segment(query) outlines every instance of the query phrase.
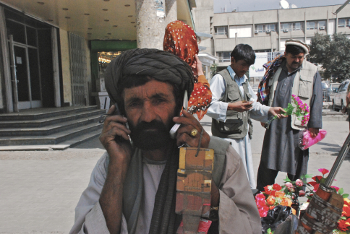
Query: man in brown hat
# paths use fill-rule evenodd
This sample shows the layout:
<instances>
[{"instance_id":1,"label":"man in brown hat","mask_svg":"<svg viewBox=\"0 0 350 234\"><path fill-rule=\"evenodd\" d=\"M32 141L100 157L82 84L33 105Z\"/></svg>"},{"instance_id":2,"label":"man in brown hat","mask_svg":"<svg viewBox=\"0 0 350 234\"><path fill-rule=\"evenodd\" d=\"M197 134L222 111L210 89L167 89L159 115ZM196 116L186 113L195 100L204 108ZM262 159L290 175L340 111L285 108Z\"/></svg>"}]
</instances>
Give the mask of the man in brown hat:
<instances>
[{"instance_id":1,"label":"man in brown hat","mask_svg":"<svg viewBox=\"0 0 350 234\"><path fill-rule=\"evenodd\" d=\"M293 94L299 97L301 101L309 106L310 110L310 118L307 124L303 124L294 114L286 118L273 121L267 130L265 134L257 180L257 187L261 192L268 185L274 184L278 171L288 172L288 178L294 181L307 173L307 167L309 156L309 149L301 150L298 145L299 135L299 131L307 129L314 138L322 126L322 95L321 78L316 66L306 60L305 57L309 51L309 46L299 40L287 40L284 56L277 58L268 69L267 78L262 81L259 86L259 101L269 106L275 107L278 106L286 108L291 101L291 97Z\"/></svg>"}]
</instances>

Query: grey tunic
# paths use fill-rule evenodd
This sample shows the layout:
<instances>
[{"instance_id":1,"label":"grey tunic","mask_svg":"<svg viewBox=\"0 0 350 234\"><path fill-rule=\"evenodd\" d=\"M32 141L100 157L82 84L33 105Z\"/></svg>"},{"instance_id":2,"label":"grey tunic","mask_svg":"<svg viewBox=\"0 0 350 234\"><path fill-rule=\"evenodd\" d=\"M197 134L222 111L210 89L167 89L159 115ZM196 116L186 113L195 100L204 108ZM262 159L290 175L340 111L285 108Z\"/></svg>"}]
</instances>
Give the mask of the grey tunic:
<instances>
[{"instance_id":1,"label":"grey tunic","mask_svg":"<svg viewBox=\"0 0 350 234\"><path fill-rule=\"evenodd\" d=\"M301 169L302 174L306 173L309 154L309 150L302 151L298 146L298 137L299 131L291 128L291 116L287 118L279 119L275 120L271 123L270 128L266 130L263 145L261 159L261 164L265 165L269 169L286 172L293 175L300 174L297 171L298 162L302 164ZM276 89L272 107L281 107L286 108L291 101L293 83L297 70L288 75L288 70L283 62L281 72ZM308 128L322 128L322 95L321 78L318 72L314 76L313 94L310 103L310 119L308 124Z\"/></svg>"}]
</instances>

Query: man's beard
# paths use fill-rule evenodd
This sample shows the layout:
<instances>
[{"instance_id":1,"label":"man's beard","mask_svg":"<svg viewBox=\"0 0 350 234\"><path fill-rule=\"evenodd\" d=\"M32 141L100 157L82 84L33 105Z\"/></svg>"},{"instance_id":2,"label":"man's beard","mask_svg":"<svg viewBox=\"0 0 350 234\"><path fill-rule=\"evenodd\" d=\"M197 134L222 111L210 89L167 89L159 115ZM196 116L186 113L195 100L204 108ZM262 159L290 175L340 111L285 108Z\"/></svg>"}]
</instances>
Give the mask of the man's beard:
<instances>
[{"instance_id":1,"label":"man's beard","mask_svg":"<svg viewBox=\"0 0 350 234\"><path fill-rule=\"evenodd\" d=\"M131 133L130 136L135 146L143 150L152 150L159 149L167 145L171 140L169 132L170 128L166 126L163 122L155 120L148 122L142 122L136 125L135 127L130 124L130 129Z\"/></svg>"}]
</instances>

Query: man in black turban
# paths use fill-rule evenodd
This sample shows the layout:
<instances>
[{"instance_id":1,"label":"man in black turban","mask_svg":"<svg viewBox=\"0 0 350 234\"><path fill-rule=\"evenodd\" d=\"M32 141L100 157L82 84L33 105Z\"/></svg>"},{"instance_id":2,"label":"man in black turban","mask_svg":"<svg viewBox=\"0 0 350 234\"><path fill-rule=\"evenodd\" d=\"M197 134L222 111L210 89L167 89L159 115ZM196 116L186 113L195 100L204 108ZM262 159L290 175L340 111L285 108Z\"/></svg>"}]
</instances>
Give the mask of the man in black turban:
<instances>
[{"instance_id":1,"label":"man in black turban","mask_svg":"<svg viewBox=\"0 0 350 234\"><path fill-rule=\"evenodd\" d=\"M212 183L211 199L211 205L219 208L220 233L260 233L260 218L245 173L245 169L239 156L226 141L210 137L197 120L184 109L180 117L185 90L190 94L193 88L193 75L190 67L175 55L154 49L136 49L127 51L111 62L107 69L105 79L107 90L112 101L116 104L109 109L100 138L101 142L107 151L101 158L93 170L88 188L84 191L76 208L76 214L75 223L70 233L175 233L180 224L182 217L175 214L176 186L176 176L179 158L179 146L186 144L191 147L213 148L215 152L214 162L222 161L214 165L214 171L220 177L217 184ZM170 136L169 131L175 123L181 124L174 140ZM222 165L219 170L216 165Z\"/></svg>"}]
</instances>

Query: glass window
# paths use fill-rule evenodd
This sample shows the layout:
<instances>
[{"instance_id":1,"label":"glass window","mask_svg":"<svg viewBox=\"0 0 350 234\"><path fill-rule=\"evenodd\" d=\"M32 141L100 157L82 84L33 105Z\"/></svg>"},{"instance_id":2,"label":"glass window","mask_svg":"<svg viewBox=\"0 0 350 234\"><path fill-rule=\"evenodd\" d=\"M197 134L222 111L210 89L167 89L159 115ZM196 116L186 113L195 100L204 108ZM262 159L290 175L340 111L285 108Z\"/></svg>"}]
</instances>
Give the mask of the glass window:
<instances>
[{"instance_id":1,"label":"glass window","mask_svg":"<svg viewBox=\"0 0 350 234\"><path fill-rule=\"evenodd\" d=\"M215 34L218 35L227 35L227 27L223 26L218 26L220 27L215 27Z\"/></svg>"},{"instance_id":2,"label":"glass window","mask_svg":"<svg viewBox=\"0 0 350 234\"><path fill-rule=\"evenodd\" d=\"M293 30L296 31L303 29L302 28L301 23L299 22L295 22L297 23L293 23Z\"/></svg>"},{"instance_id":3,"label":"glass window","mask_svg":"<svg viewBox=\"0 0 350 234\"><path fill-rule=\"evenodd\" d=\"M311 21L312 22L307 22L307 30L311 30L316 29L316 25L315 22Z\"/></svg>"},{"instance_id":4,"label":"glass window","mask_svg":"<svg viewBox=\"0 0 350 234\"><path fill-rule=\"evenodd\" d=\"M229 52L217 52L217 56L219 57L219 62L230 62L231 60L231 52L227 51Z\"/></svg>"},{"instance_id":5,"label":"glass window","mask_svg":"<svg viewBox=\"0 0 350 234\"><path fill-rule=\"evenodd\" d=\"M265 24L266 31L275 31L275 24L267 24L266 26Z\"/></svg>"},{"instance_id":6,"label":"glass window","mask_svg":"<svg viewBox=\"0 0 350 234\"><path fill-rule=\"evenodd\" d=\"M291 29L291 23L282 23L281 26L281 30L283 31L287 31Z\"/></svg>"},{"instance_id":7,"label":"glass window","mask_svg":"<svg viewBox=\"0 0 350 234\"><path fill-rule=\"evenodd\" d=\"M318 21L318 23L319 29L323 28L324 30L326 26L326 21Z\"/></svg>"},{"instance_id":8,"label":"glass window","mask_svg":"<svg viewBox=\"0 0 350 234\"><path fill-rule=\"evenodd\" d=\"M339 19L338 22L338 27L345 27L346 25L346 19Z\"/></svg>"},{"instance_id":9,"label":"glass window","mask_svg":"<svg viewBox=\"0 0 350 234\"><path fill-rule=\"evenodd\" d=\"M29 45L36 46L36 29L32 28L27 26L26 28L27 32L27 44Z\"/></svg>"},{"instance_id":10,"label":"glass window","mask_svg":"<svg viewBox=\"0 0 350 234\"><path fill-rule=\"evenodd\" d=\"M255 25L255 30L259 33L264 32L264 25Z\"/></svg>"},{"instance_id":11,"label":"glass window","mask_svg":"<svg viewBox=\"0 0 350 234\"><path fill-rule=\"evenodd\" d=\"M10 20L7 20L6 22L7 28L7 32L8 36L11 35L13 35L13 39L15 42L19 42L24 44L26 43L25 34L25 29L24 25L14 22Z\"/></svg>"}]
</instances>

